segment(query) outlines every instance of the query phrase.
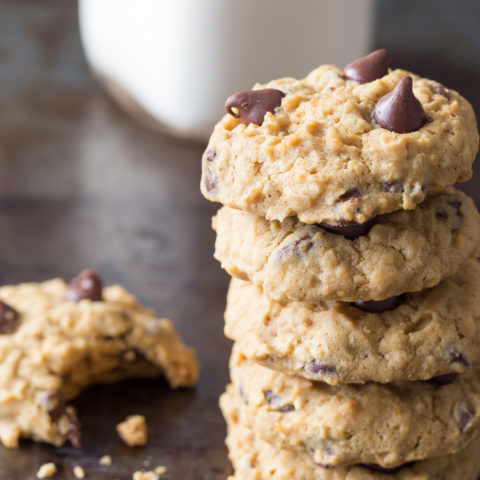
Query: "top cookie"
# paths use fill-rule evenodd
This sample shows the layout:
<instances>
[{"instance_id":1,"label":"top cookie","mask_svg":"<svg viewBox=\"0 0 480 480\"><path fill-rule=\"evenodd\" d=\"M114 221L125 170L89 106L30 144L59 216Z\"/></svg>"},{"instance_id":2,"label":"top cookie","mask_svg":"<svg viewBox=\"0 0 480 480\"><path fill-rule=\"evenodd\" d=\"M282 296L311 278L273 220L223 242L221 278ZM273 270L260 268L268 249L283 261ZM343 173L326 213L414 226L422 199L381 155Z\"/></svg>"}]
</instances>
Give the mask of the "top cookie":
<instances>
[{"instance_id":1,"label":"top cookie","mask_svg":"<svg viewBox=\"0 0 480 480\"><path fill-rule=\"evenodd\" d=\"M460 95L435 82L400 69L392 70L382 77L365 83L346 78L343 71L331 65L324 65L313 71L304 79L283 78L255 86L253 91L236 94L227 100L228 114L216 125L203 157L202 192L207 199L272 219L282 220L295 214L304 223L353 221L361 224L376 215L400 209L412 209L423 200L428 191L438 191L471 177L471 166L478 149L478 131L472 106ZM404 103L409 107L404 111L395 107Z\"/></svg>"}]
</instances>

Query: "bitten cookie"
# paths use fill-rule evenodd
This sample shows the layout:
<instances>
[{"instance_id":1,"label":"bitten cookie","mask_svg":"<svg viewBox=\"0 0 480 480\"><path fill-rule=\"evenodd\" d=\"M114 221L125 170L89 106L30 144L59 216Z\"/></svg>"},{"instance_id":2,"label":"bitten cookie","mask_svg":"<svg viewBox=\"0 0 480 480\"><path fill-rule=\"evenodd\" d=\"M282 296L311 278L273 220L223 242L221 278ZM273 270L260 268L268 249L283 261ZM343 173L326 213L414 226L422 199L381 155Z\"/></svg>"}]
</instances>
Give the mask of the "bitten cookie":
<instances>
[{"instance_id":1,"label":"bitten cookie","mask_svg":"<svg viewBox=\"0 0 480 480\"><path fill-rule=\"evenodd\" d=\"M366 300L378 300L434 286L446 277L452 275L477 250L480 243L480 225L478 211L470 198L460 191L449 189L447 191L431 195L413 211L399 211L377 217L372 225L363 232L351 232L355 238L349 239L342 235L329 232L319 225L307 225L292 216L282 222L266 220L250 213L225 207L221 208L213 220L213 227L217 233L215 256L230 275L249 281L262 288L266 295L276 300L314 302L320 299L349 301Z\"/></svg>"},{"instance_id":2,"label":"bitten cookie","mask_svg":"<svg viewBox=\"0 0 480 480\"><path fill-rule=\"evenodd\" d=\"M461 95L435 82L400 69L382 72L374 79L363 84L346 76L339 68L324 64L301 80L286 78L274 80L265 85L256 85L251 92L239 92L228 99L226 105L228 113L216 126L203 157L202 192L207 199L235 208L280 221L295 214L304 223L328 222L335 224L347 222L363 223L377 215L401 209L412 209L425 198L427 192L441 190L471 177L471 165L478 150L478 134L473 108Z\"/></svg>"},{"instance_id":3,"label":"bitten cookie","mask_svg":"<svg viewBox=\"0 0 480 480\"><path fill-rule=\"evenodd\" d=\"M330 386L322 382L315 382L277 372L250 361L234 346L230 363L230 372L233 385L227 386L227 397L232 401L232 397L239 396L243 399L241 410L260 438L279 448L312 454L315 462L326 467L364 463L374 463L386 468L393 468L405 463L455 453L464 448L479 433L480 415L480 373L473 371L460 375L452 374L428 381L400 382L389 384L368 383L363 385Z\"/></svg>"},{"instance_id":4,"label":"bitten cookie","mask_svg":"<svg viewBox=\"0 0 480 480\"><path fill-rule=\"evenodd\" d=\"M351 304L338 302L320 302L313 305L297 302L284 305L270 299L252 284L236 279L232 280L227 300L225 335L238 343L241 350L248 358L284 372L331 384L375 382L387 383L399 380L423 380L453 372L462 372L478 362L480 351L478 344L480 329L480 261L471 258L457 273L433 288L399 297L396 308L380 313L368 313Z\"/></svg>"},{"instance_id":5,"label":"bitten cookie","mask_svg":"<svg viewBox=\"0 0 480 480\"><path fill-rule=\"evenodd\" d=\"M389 480L476 480L480 472L480 457L478 453L480 446L480 437L476 437L466 448L457 454L425 460L407 464L397 469L384 471L375 465L360 465L345 467L325 468L315 464L310 454L294 452L290 450L279 449L262 440L250 424L242 423L243 419L239 411L241 407L240 400L231 402L225 394L221 399L221 407L228 424L228 435L226 441L229 452L229 457L233 464L236 473L230 480Z\"/></svg>"},{"instance_id":6,"label":"bitten cookie","mask_svg":"<svg viewBox=\"0 0 480 480\"><path fill-rule=\"evenodd\" d=\"M0 441L6 447L17 447L20 437L61 445L68 440L75 445L80 445L80 427L74 408L66 403L91 383L110 382L133 377L154 377L164 374L171 387L194 386L199 369L194 353L180 339L169 320L156 317L152 311L138 304L135 298L118 285L103 288L95 271L85 271L68 285L62 280L56 279L41 283L30 283L0 287Z\"/></svg>"}]
</instances>

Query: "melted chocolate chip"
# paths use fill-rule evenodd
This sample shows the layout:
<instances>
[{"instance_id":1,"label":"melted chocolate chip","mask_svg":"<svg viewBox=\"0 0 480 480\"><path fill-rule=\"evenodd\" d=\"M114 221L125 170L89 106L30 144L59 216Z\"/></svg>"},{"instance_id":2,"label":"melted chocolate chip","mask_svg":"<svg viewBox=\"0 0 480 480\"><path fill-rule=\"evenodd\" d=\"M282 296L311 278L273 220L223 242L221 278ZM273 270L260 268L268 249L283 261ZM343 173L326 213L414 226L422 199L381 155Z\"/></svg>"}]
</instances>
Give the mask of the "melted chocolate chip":
<instances>
[{"instance_id":1,"label":"melted chocolate chip","mask_svg":"<svg viewBox=\"0 0 480 480\"><path fill-rule=\"evenodd\" d=\"M472 407L462 403L458 410L458 428L462 433L466 431L468 427L475 415L475 411Z\"/></svg>"},{"instance_id":2,"label":"melted chocolate chip","mask_svg":"<svg viewBox=\"0 0 480 480\"><path fill-rule=\"evenodd\" d=\"M315 360L306 366L306 367L309 372L313 374L321 374L323 375L336 374L337 372L336 366L322 363L319 363Z\"/></svg>"},{"instance_id":3,"label":"melted chocolate chip","mask_svg":"<svg viewBox=\"0 0 480 480\"><path fill-rule=\"evenodd\" d=\"M406 133L415 131L421 128L424 124L426 120L426 115L420 102L414 95L412 87L412 77L406 76L401 80L391 92L381 98L376 104L373 113L373 118L376 123L386 129L398 133Z\"/></svg>"},{"instance_id":4,"label":"melted chocolate chip","mask_svg":"<svg viewBox=\"0 0 480 480\"><path fill-rule=\"evenodd\" d=\"M322 228L331 233L341 235L350 240L354 239L367 234L375 223L374 219L371 219L366 222L359 224L353 221L341 221L336 224L331 224L324 222L317 224Z\"/></svg>"},{"instance_id":5,"label":"melted chocolate chip","mask_svg":"<svg viewBox=\"0 0 480 480\"><path fill-rule=\"evenodd\" d=\"M274 113L275 108L280 105L282 99L285 95L282 91L275 89L269 88L261 90L241 91L229 96L225 104L225 108L228 113L236 118L240 118L241 122L245 124L253 123L258 125L262 125L266 112Z\"/></svg>"},{"instance_id":6,"label":"melted chocolate chip","mask_svg":"<svg viewBox=\"0 0 480 480\"><path fill-rule=\"evenodd\" d=\"M17 311L12 307L6 303L0 300L0 334L9 334L14 332L17 328L19 324L19 315Z\"/></svg>"},{"instance_id":7,"label":"melted chocolate chip","mask_svg":"<svg viewBox=\"0 0 480 480\"><path fill-rule=\"evenodd\" d=\"M434 92L435 93L440 95L448 99L449 101L451 98L451 97L449 93L442 85L437 85L439 86L435 86L433 90Z\"/></svg>"},{"instance_id":8,"label":"melted chocolate chip","mask_svg":"<svg viewBox=\"0 0 480 480\"><path fill-rule=\"evenodd\" d=\"M205 174L204 181L207 192L210 192L216 189L217 185L217 177L215 177L212 173L207 171Z\"/></svg>"},{"instance_id":9,"label":"melted chocolate chip","mask_svg":"<svg viewBox=\"0 0 480 480\"><path fill-rule=\"evenodd\" d=\"M391 59L390 53L384 49L379 49L367 55L348 64L344 69L344 73L347 78L362 83L370 82L388 74L388 69Z\"/></svg>"},{"instance_id":10,"label":"melted chocolate chip","mask_svg":"<svg viewBox=\"0 0 480 480\"><path fill-rule=\"evenodd\" d=\"M355 189L348 191L340 196L339 199L341 202L350 200L355 201L361 201L363 197L363 194L358 189Z\"/></svg>"},{"instance_id":11,"label":"melted chocolate chip","mask_svg":"<svg viewBox=\"0 0 480 480\"><path fill-rule=\"evenodd\" d=\"M370 313L381 313L392 310L396 308L402 303L404 299L403 294L398 296L394 296L380 301L362 301L352 302L351 305L365 312Z\"/></svg>"},{"instance_id":12,"label":"melted chocolate chip","mask_svg":"<svg viewBox=\"0 0 480 480\"><path fill-rule=\"evenodd\" d=\"M451 363L458 363L468 368L472 366L470 362L462 353L456 351L451 353Z\"/></svg>"},{"instance_id":13,"label":"melted chocolate chip","mask_svg":"<svg viewBox=\"0 0 480 480\"><path fill-rule=\"evenodd\" d=\"M88 299L94 301L102 301L102 283L97 271L91 269L87 269L83 271L69 283L65 296L65 299L70 302L78 302L83 299Z\"/></svg>"},{"instance_id":14,"label":"melted chocolate chip","mask_svg":"<svg viewBox=\"0 0 480 480\"><path fill-rule=\"evenodd\" d=\"M441 386L453 383L458 377L458 373L450 373L446 374L434 377L426 381L432 384Z\"/></svg>"},{"instance_id":15,"label":"melted chocolate chip","mask_svg":"<svg viewBox=\"0 0 480 480\"><path fill-rule=\"evenodd\" d=\"M216 151L211 149L206 151L206 157L207 161L213 162L215 160L216 156Z\"/></svg>"},{"instance_id":16,"label":"melted chocolate chip","mask_svg":"<svg viewBox=\"0 0 480 480\"><path fill-rule=\"evenodd\" d=\"M414 462L408 462L410 463L403 464L396 467L390 468L386 468L374 463L367 463L359 464L362 466L370 470L376 471L378 472L392 474L409 467L413 465Z\"/></svg>"}]
</instances>

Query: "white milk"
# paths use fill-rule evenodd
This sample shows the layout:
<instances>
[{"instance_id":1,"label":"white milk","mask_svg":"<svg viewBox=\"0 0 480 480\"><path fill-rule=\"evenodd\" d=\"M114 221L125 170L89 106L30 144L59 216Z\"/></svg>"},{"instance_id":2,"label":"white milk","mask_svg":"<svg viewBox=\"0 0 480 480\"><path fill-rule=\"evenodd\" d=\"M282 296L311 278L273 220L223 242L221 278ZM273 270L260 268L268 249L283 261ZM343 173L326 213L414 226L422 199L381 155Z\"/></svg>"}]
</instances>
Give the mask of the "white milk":
<instances>
[{"instance_id":1,"label":"white milk","mask_svg":"<svg viewBox=\"0 0 480 480\"><path fill-rule=\"evenodd\" d=\"M224 113L223 102L234 91L250 89L256 81L264 82L279 76L302 77L310 70L322 63L334 63L341 67L350 61L367 53L371 45L374 0L83 0L79 1L79 11L81 36L88 61L95 70L118 85L140 106L166 128L192 138L207 139L213 125Z\"/></svg>"}]
</instances>

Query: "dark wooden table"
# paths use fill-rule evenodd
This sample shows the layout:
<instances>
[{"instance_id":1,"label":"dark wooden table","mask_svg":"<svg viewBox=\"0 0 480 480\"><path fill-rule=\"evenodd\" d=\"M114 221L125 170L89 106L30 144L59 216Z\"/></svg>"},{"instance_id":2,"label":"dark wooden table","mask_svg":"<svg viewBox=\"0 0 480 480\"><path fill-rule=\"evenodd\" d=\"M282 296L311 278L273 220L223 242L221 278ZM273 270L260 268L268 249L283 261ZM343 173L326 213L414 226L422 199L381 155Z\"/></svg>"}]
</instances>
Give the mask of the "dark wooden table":
<instances>
[{"instance_id":1,"label":"dark wooden table","mask_svg":"<svg viewBox=\"0 0 480 480\"><path fill-rule=\"evenodd\" d=\"M98 268L107 283L119 282L162 315L171 317L187 342L196 348L203 368L197 390L171 392L163 381L130 381L115 385L91 387L74 402L84 425L84 447L80 450L69 447L58 448L26 442L17 450L0 449L0 479L5 480L33 480L40 464L54 460L60 470L57 479L73 479L72 465L83 465L88 480L107 479L128 480L136 469L167 465L166 479L223 480L230 471L223 442L226 431L216 402L228 379L227 363L229 344L223 337L223 312L228 279L212 258L214 238L209 219L217 208L201 198L199 187L201 145L183 142L147 130L122 113L103 93L87 72L78 38L75 2L62 0L11 0L0 3L0 283L44 280L58 275L69 279L86 266ZM123 445L115 433L115 424L133 412L147 415L150 440L145 448L131 449ZM480 107L478 71L469 70L454 76L447 65L432 65L431 75L470 96ZM398 50L395 62L428 74L428 60ZM106 453L113 457L113 466L99 467L98 459ZM480 200L473 183L468 190Z\"/></svg>"}]
</instances>

